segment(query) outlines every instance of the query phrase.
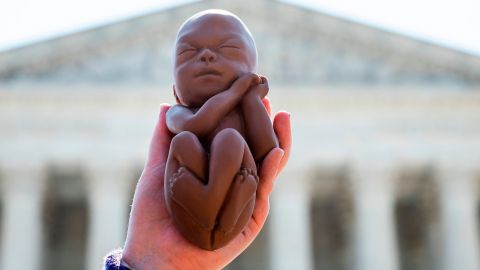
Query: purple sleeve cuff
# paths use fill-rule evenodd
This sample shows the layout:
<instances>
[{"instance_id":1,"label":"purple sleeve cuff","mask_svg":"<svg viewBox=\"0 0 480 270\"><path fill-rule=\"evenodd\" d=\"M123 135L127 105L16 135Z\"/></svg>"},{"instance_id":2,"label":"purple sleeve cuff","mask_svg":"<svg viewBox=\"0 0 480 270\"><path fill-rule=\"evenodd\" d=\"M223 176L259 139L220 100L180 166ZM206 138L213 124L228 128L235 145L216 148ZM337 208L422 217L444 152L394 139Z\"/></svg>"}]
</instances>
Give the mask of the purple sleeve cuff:
<instances>
[{"instance_id":1,"label":"purple sleeve cuff","mask_svg":"<svg viewBox=\"0 0 480 270\"><path fill-rule=\"evenodd\" d=\"M122 263L122 251L120 248L109 253L105 258L104 270L133 270L123 264Z\"/></svg>"}]
</instances>

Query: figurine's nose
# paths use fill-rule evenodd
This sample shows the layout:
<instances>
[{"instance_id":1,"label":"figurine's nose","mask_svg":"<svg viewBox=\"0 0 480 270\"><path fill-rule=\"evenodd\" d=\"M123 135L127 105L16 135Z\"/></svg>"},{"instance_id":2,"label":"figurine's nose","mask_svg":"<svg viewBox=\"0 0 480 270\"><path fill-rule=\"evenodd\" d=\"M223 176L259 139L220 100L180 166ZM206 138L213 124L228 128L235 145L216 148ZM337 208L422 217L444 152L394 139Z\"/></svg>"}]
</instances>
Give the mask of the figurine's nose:
<instances>
[{"instance_id":1,"label":"figurine's nose","mask_svg":"<svg viewBox=\"0 0 480 270\"><path fill-rule=\"evenodd\" d=\"M216 59L216 54L209 49L207 48L204 49L203 48L199 55L199 60L203 62L214 62Z\"/></svg>"}]
</instances>

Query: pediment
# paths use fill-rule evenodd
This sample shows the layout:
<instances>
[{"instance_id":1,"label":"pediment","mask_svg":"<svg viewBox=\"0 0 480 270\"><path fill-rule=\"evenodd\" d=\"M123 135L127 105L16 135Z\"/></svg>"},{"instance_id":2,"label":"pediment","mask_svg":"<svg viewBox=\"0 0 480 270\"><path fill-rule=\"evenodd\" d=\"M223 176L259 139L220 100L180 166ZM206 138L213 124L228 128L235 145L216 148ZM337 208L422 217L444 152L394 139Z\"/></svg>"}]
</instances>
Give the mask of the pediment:
<instances>
[{"instance_id":1,"label":"pediment","mask_svg":"<svg viewBox=\"0 0 480 270\"><path fill-rule=\"evenodd\" d=\"M250 28L256 40L259 53L259 72L266 75L273 81L284 84L312 84L325 83L378 84L476 85L480 85L480 57L475 56L370 27L301 7L276 1L217 1L207 0L174 7L65 36L0 53L0 83L25 82L107 84L142 83L171 84L171 51L177 29L184 20L196 12L210 8L221 8L229 10L241 17Z\"/></svg>"}]
</instances>

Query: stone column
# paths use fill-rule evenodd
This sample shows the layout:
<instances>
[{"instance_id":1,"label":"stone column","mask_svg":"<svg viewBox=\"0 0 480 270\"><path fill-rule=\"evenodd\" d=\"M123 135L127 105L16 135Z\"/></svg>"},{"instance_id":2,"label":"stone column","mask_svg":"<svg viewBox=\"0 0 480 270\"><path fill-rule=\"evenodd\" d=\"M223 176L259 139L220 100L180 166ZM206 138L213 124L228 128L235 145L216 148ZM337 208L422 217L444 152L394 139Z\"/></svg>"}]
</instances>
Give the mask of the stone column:
<instances>
[{"instance_id":1,"label":"stone column","mask_svg":"<svg viewBox=\"0 0 480 270\"><path fill-rule=\"evenodd\" d=\"M133 176L131 172L120 166L113 166L110 164L96 164L87 168L87 177L89 217L87 247L86 269L101 269L103 258L108 252L114 249L123 247L126 235L128 216L128 207L131 203L130 184Z\"/></svg>"},{"instance_id":2,"label":"stone column","mask_svg":"<svg viewBox=\"0 0 480 270\"><path fill-rule=\"evenodd\" d=\"M298 178L299 174L295 175L295 177L282 174L277 180L276 186L273 192L273 197L271 200L271 213L269 216L271 223L270 252L271 250L270 263L271 269L280 270L288 270L293 269L304 270L313 269L312 249L310 223L310 199L309 192L305 186L305 182Z\"/></svg>"},{"instance_id":3,"label":"stone column","mask_svg":"<svg viewBox=\"0 0 480 270\"><path fill-rule=\"evenodd\" d=\"M477 190L474 171L470 169L443 167L438 172L438 177L440 189L440 197L442 238L443 242L442 249L442 259L445 270L452 270L461 269L476 270L480 269L480 256L478 226L476 207Z\"/></svg>"},{"instance_id":4,"label":"stone column","mask_svg":"<svg viewBox=\"0 0 480 270\"><path fill-rule=\"evenodd\" d=\"M42 269L42 220L42 212L45 178L45 173L44 168L39 165L31 165L24 164L16 166L2 167L2 199L3 207L2 252L1 269L32 269L30 270Z\"/></svg>"},{"instance_id":5,"label":"stone column","mask_svg":"<svg viewBox=\"0 0 480 270\"><path fill-rule=\"evenodd\" d=\"M394 217L394 198L392 189L394 184L394 172L390 169L386 167L375 167L375 162L361 167L357 166L353 172L352 178L354 190L355 219L354 244L354 267L358 270L395 270L400 269L398 265L396 235Z\"/></svg>"}]
</instances>

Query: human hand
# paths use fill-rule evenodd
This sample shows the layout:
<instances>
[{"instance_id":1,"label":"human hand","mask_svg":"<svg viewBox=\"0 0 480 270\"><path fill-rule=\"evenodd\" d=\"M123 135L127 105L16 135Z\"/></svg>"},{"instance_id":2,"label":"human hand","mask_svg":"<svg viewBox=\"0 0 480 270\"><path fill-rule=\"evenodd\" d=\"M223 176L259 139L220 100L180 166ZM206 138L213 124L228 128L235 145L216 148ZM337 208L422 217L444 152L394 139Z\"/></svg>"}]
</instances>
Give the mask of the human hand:
<instances>
[{"instance_id":1,"label":"human hand","mask_svg":"<svg viewBox=\"0 0 480 270\"><path fill-rule=\"evenodd\" d=\"M159 117L150 146L148 157L143 171L136 188L129 223L127 237L123 253L123 260L136 269L146 270L151 269L219 269L227 265L249 246L259 233L265 223L269 210L269 196L273 188L274 181L288 161L291 144L290 118L288 112L281 112L276 114L273 122L273 126L280 143L280 148L274 148L265 158L259 170L259 183L257 189L256 202L253 214L243 231L227 245L214 251L209 251L198 248L183 238L174 226L173 221L166 208L164 194L164 175L169 148L172 137L165 124L165 115L170 106L162 104ZM268 112L270 112L270 104L268 99L264 99L264 104Z\"/></svg>"}]
</instances>

